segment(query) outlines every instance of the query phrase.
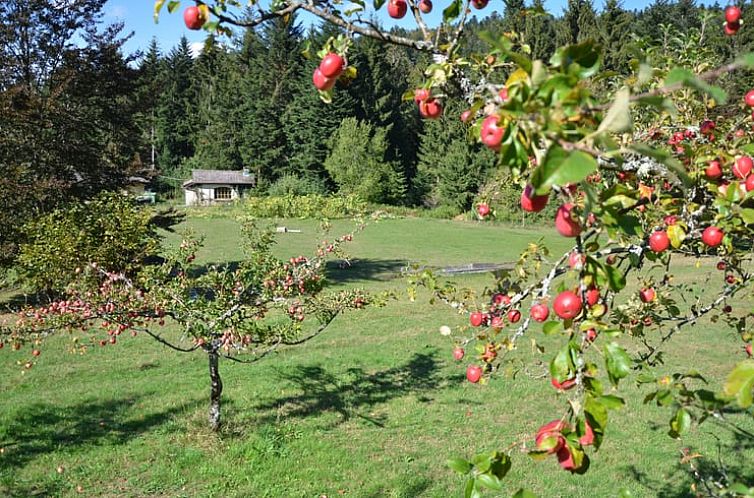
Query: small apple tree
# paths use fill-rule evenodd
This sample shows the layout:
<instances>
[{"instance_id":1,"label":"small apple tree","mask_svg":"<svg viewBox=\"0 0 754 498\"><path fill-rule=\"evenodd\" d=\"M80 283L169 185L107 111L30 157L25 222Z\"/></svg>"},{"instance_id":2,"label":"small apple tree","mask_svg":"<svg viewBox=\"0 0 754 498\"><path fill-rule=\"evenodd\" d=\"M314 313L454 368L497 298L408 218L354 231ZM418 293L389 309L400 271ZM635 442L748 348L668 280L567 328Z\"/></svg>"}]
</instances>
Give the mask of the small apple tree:
<instances>
[{"instance_id":1,"label":"small apple tree","mask_svg":"<svg viewBox=\"0 0 754 498\"><path fill-rule=\"evenodd\" d=\"M201 241L188 234L177 248L166 251L163 264L145 267L134 278L120 272L112 272L95 262L75 269L75 278L62 297L47 306L26 308L18 312L15 323L0 327L0 345L18 351L28 344L33 347L28 358L18 362L29 370L41 352L41 346L50 335L64 331L74 335L75 349L82 352L91 346L114 347L123 336L144 334L165 346L182 353L203 352L208 356L210 384L209 424L214 431L220 428L222 383L219 371L219 358L241 363L256 362L281 347L302 344L324 332L337 316L346 310L362 308L380 300L357 290L324 292L324 260L335 253L343 256L343 244L353 240L353 232L330 241L324 240L311 257L299 256L284 262L272 255L274 236L270 230L259 228L252 219L243 224L245 258L236 269L212 265L201 269L193 263ZM162 328L171 323L180 328L180 336Z\"/></svg>"},{"instance_id":2,"label":"small apple tree","mask_svg":"<svg viewBox=\"0 0 754 498\"><path fill-rule=\"evenodd\" d=\"M483 305L469 293L441 283L429 272L417 275L411 288L426 287L457 311L470 314L466 337L455 340L454 358L461 359L470 345L478 344L476 362L466 371L469 382L485 382L517 354L517 343L540 321L543 332L563 339L550 362L551 385L568 393L568 402L558 418L543 425L534 438L533 457L555 456L563 469L584 473L590 464L586 448L600 448L610 412L625 403L606 386L617 389L628 376L654 387L647 399L672 409L669 435L679 438L692 424L734 409L748 409L752 404L754 360L743 360L733 370L720 394L693 386L701 374L691 371L658 376L650 372L661 363L663 350L682 328L710 315L732 326L751 355L750 310L734 313L728 302L732 297L752 295L751 241L754 236L754 177L752 169L749 114L754 106L754 91L732 100L724 119L708 120L709 110L727 104L729 95L716 83L734 70L754 68L754 54L746 54L710 70L672 66L684 58L665 57L667 63L654 68L649 60L637 61L631 78L600 73L601 49L593 40L559 48L549 61L531 60L528 41L517 33L486 37L490 53L463 56L460 49L469 12L486 8L487 0L447 0L440 24L432 29L424 17L433 7L429 0L387 0L387 14L398 20L410 13L416 22L415 36L388 32L375 25L368 10L380 10L385 3L285 0L265 4L232 0L196 1L183 12L187 27L230 34L230 26L250 27L303 10L344 29L344 34L325 43L312 82L324 101L331 101L338 80L357 77L347 60L351 38L362 35L431 54L424 84L404 97L415 102L422 117L433 120L443 114L443 99L457 92L470 104L459 118L469 126L469 134L497 153L497 163L522 187L521 208L534 213L549 203L557 203L555 230L575 243L567 253L552 259L547 248L532 243L512 271L499 277ZM495 452L451 461L453 469L468 476L465 496L479 496L482 489L498 489L512 462L506 452ZM720 278L711 276L694 287L674 283L671 261L678 257L694 257L700 265L713 264ZM742 27L740 8L725 8L723 31L733 38ZM730 493L754 494L723 480L705 489L710 495ZM477 206L481 219L495 216L487 198ZM633 278L641 290L637 295L621 296ZM633 340L640 351L632 356L622 344ZM168 1L168 11L176 11L182 2ZM166 2L155 1L156 17Z\"/></svg>"}]
</instances>

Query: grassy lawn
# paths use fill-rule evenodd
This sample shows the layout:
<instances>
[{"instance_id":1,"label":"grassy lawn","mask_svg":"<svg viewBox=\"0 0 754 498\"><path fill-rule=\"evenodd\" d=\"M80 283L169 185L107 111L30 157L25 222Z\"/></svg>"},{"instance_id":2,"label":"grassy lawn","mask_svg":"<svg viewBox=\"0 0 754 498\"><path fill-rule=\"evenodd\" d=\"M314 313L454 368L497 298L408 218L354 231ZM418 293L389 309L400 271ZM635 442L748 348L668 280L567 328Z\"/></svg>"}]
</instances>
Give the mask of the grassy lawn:
<instances>
[{"instance_id":1,"label":"grassy lawn","mask_svg":"<svg viewBox=\"0 0 754 498\"><path fill-rule=\"evenodd\" d=\"M116 347L93 348L83 357L66 353L67 336L52 339L34 369L23 375L15 360L21 356L6 349L0 353L0 448L0 496L247 497L460 497L463 483L444 465L447 458L503 448L534 433L540 425L562 414L565 402L544 377L550 354L563 338L544 337L536 326L529 333L547 349L544 355L531 351L525 339L514 356L527 362L514 378L499 377L483 388L463 381L466 362L451 361L451 342L437 332L440 324L458 325L464 320L445 308L428 304L426 295L413 304L404 298L383 308L340 316L330 331L302 348L289 349L254 365L222 364L225 426L221 435L209 433L205 422L209 388L204 355L174 353L143 337L123 339ZM752 484L752 440L738 440L730 433L707 424L693 430L683 442L666 436L669 411L641 404L644 394L629 381L623 390L629 406L613 414L603 449L592 457L592 467L585 476L572 476L560 470L554 459L538 462L516 452L507 492L495 496L508 496L522 485L542 496L616 496L623 487L637 496L691 496L688 470L679 465L680 448L692 447L713 462L720 456L733 476L742 465L745 478ZM423 219L401 219L376 222L356 238L350 250L356 261L349 269L329 268L335 286L359 286L375 290L406 287L395 275L407 263L438 265L513 261L527 243L543 238L557 253L569 243L553 232ZM664 371L685 363L709 375L711 389L717 389L723 376L742 355L740 339L722 327L706 321L681 333L668 351ZM198 263L237 261L241 256L236 222L226 218L189 218L185 224L207 237ZM304 231L300 234L280 234L276 251L287 257L305 253L318 238L316 222L289 220L279 224ZM710 259L697 268L690 260L676 265L677 279L698 283L715 265ZM492 281L488 275L458 277L459 283L481 288ZM337 221L333 234L346 230L350 223ZM732 418L754 432L753 420Z\"/></svg>"}]
</instances>

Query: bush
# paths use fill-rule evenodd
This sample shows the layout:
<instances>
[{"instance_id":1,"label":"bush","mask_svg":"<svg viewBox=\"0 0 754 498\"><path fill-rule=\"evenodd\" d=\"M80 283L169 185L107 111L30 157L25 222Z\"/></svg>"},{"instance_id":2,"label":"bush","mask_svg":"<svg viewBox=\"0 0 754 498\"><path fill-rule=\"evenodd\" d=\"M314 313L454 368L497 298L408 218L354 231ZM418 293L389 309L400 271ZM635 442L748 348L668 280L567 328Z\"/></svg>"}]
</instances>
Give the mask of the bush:
<instances>
[{"instance_id":1,"label":"bush","mask_svg":"<svg viewBox=\"0 0 754 498\"><path fill-rule=\"evenodd\" d=\"M25 225L26 241L21 245L17 263L23 281L33 292L62 292L75 276L77 268L95 262L103 269L134 274L141 266L145 258L156 253L158 246L157 236L151 224L151 214L148 209L140 207L130 198L114 193L102 193L91 201L72 204L65 209L59 209Z\"/></svg>"},{"instance_id":2,"label":"bush","mask_svg":"<svg viewBox=\"0 0 754 498\"><path fill-rule=\"evenodd\" d=\"M344 218L364 214L367 210L367 204L355 195L341 196L306 195L306 196L284 195L284 196L252 197L244 200L244 211L251 216L261 218Z\"/></svg>"},{"instance_id":3,"label":"bush","mask_svg":"<svg viewBox=\"0 0 754 498\"><path fill-rule=\"evenodd\" d=\"M312 177L300 177L293 175L285 175L272 184L268 190L268 195L274 197L280 197L288 195L298 196L315 195L323 195L327 194L327 188L324 181L318 178Z\"/></svg>"},{"instance_id":4,"label":"bush","mask_svg":"<svg viewBox=\"0 0 754 498\"><path fill-rule=\"evenodd\" d=\"M530 213L522 210L520 206L521 194L523 187L516 182L507 170L498 173L493 177L481 188L473 208L475 212L476 204L486 201L494 211L496 221L507 222L524 225L528 224L551 223L554 219L557 206L554 202L549 203L540 213Z\"/></svg>"}]
</instances>

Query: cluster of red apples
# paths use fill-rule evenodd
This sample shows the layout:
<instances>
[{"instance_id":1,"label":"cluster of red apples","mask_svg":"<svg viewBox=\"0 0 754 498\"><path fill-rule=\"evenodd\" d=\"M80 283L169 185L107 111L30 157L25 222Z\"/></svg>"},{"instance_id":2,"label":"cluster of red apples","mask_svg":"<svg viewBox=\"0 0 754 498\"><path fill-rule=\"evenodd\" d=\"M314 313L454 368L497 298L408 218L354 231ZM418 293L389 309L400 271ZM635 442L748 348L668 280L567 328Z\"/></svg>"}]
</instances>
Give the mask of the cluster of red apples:
<instances>
[{"instance_id":1,"label":"cluster of red apples","mask_svg":"<svg viewBox=\"0 0 754 498\"><path fill-rule=\"evenodd\" d=\"M736 6L728 6L725 10L725 18L724 31L726 35L731 36L735 35L741 27L741 10Z\"/></svg>"},{"instance_id":2,"label":"cluster of red apples","mask_svg":"<svg viewBox=\"0 0 754 498\"><path fill-rule=\"evenodd\" d=\"M332 89L339 77L345 69L345 61L343 57L338 54L333 52L328 52L323 58L318 68L316 68L313 74L313 83L316 88L321 91L328 91Z\"/></svg>"}]
</instances>

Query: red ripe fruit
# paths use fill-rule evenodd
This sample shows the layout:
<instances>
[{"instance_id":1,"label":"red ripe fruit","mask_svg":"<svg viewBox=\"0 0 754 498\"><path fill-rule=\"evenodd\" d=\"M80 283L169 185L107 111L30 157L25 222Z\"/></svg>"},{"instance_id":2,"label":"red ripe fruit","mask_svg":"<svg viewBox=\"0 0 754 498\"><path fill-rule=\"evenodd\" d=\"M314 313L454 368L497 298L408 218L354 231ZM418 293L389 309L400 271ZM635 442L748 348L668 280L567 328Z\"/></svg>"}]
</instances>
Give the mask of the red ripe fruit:
<instances>
[{"instance_id":1,"label":"red ripe fruit","mask_svg":"<svg viewBox=\"0 0 754 498\"><path fill-rule=\"evenodd\" d=\"M314 72L312 80L314 85L318 90L323 91L327 91L332 89L336 81L336 78L326 78L318 67Z\"/></svg>"},{"instance_id":2,"label":"red ripe fruit","mask_svg":"<svg viewBox=\"0 0 754 498\"><path fill-rule=\"evenodd\" d=\"M557 389L563 391L568 390L572 388L576 385L576 381L575 377L573 378L567 379L562 382L558 382L554 377L551 380L551 384Z\"/></svg>"},{"instance_id":3,"label":"red ripe fruit","mask_svg":"<svg viewBox=\"0 0 754 498\"><path fill-rule=\"evenodd\" d=\"M337 78L343 71L345 63L344 59L338 54L330 52L322 60L319 66L321 73L327 78Z\"/></svg>"},{"instance_id":4,"label":"red ripe fruit","mask_svg":"<svg viewBox=\"0 0 754 498\"><path fill-rule=\"evenodd\" d=\"M482 373L482 368L476 365L471 365L467 367L466 376L469 382L473 383L477 383L481 379Z\"/></svg>"},{"instance_id":5,"label":"red ripe fruit","mask_svg":"<svg viewBox=\"0 0 754 498\"><path fill-rule=\"evenodd\" d=\"M430 96L430 91L426 89L422 88L419 88L414 91L414 101L418 104L423 101L428 99Z\"/></svg>"},{"instance_id":6,"label":"red ripe fruit","mask_svg":"<svg viewBox=\"0 0 754 498\"><path fill-rule=\"evenodd\" d=\"M577 237L581 232L582 228L579 222L573 218L572 211L574 206L570 203L566 203L560 207L557 211L555 219L556 230L562 235L566 237Z\"/></svg>"},{"instance_id":7,"label":"red ripe fruit","mask_svg":"<svg viewBox=\"0 0 754 498\"><path fill-rule=\"evenodd\" d=\"M747 192L754 190L754 174L751 174L746 178L745 183L745 188Z\"/></svg>"},{"instance_id":8,"label":"red ripe fruit","mask_svg":"<svg viewBox=\"0 0 754 498\"><path fill-rule=\"evenodd\" d=\"M702 234L702 239L703 243L712 248L719 246L722 242L724 235L723 231L717 227L711 226L705 229Z\"/></svg>"},{"instance_id":9,"label":"red ripe fruit","mask_svg":"<svg viewBox=\"0 0 754 498\"><path fill-rule=\"evenodd\" d=\"M397 19L401 19L406 15L407 11L407 4L405 0L389 0L387 10L390 17Z\"/></svg>"},{"instance_id":10,"label":"red ripe fruit","mask_svg":"<svg viewBox=\"0 0 754 498\"><path fill-rule=\"evenodd\" d=\"M488 2L488 0L471 0L471 3L474 8L479 9L477 10L482 9L487 6Z\"/></svg>"},{"instance_id":11,"label":"red ripe fruit","mask_svg":"<svg viewBox=\"0 0 754 498\"><path fill-rule=\"evenodd\" d=\"M458 361L462 360L465 355L465 352L463 348L457 347L455 348L454 348L452 353L455 360Z\"/></svg>"},{"instance_id":12,"label":"red ripe fruit","mask_svg":"<svg viewBox=\"0 0 754 498\"><path fill-rule=\"evenodd\" d=\"M468 122L472 115L472 114L471 110L466 110L460 114L460 120L464 123Z\"/></svg>"},{"instance_id":13,"label":"red ripe fruit","mask_svg":"<svg viewBox=\"0 0 754 498\"><path fill-rule=\"evenodd\" d=\"M431 97L419 103L419 110L422 117L429 119L435 119L439 118L442 114L443 109L442 105L439 101Z\"/></svg>"},{"instance_id":14,"label":"red ripe fruit","mask_svg":"<svg viewBox=\"0 0 754 498\"><path fill-rule=\"evenodd\" d=\"M741 15L741 10L736 6L728 6L725 10L725 19L727 23L739 23Z\"/></svg>"},{"instance_id":15,"label":"red ripe fruit","mask_svg":"<svg viewBox=\"0 0 754 498\"><path fill-rule=\"evenodd\" d=\"M656 231L650 235L649 240L649 246L652 251L656 253L661 253L665 251L669 248L670 244L670 240L666 231Z\"/></svg>"},{"instance_id":16,"label":"red ripe fruit","mask_svg":"<svg viewBox=\"0 0 754 498\"><path fill-rule=\"evenodd\" d=\"M184 10L184 14L183 15L185 24L187 28L193 30L197 30L201 29L204 24L206 20L202 12L198 6L190 6Z\"/></svg>"},{"instance_id":17,"label":"red ripe fruit","mask_svg":"<svg viewBox=\"0 0 754 498\"><path fill-rule=\"evenodd\" d=\"M510 296L501 293L497 293L492 296L492 301L495 305L502 306L506 306L510 304L511 300Z\"/></svg>"},{"instance_id":18,"label":"red ripe fruit","mask_svg":"<svg viewBox=\"0 0 754 498\"><path fill-rule=\"evenodd\" d=\"M472 312L470 315L470 324L475 327L477 327L481 326L484 321L484 314L480 312Z\"/></svg>"},{"instance_id":19,"label":"red ripe fruit","mask_svg":"<svg viewBox=\"0 0 754 498\"><path fill-rule=\"evenodd\" d=\"M425 14L429 14L432 10L433 6L431 0L421 0L419 3L418 7L421 12Z\"/></svg>"},{"instance_id":20,"label":"red ripe fruit","mask_svg":"<svg viewBox=\"0 0 754 498\"><path fill-rule=\"evenodd\" d=\"M520 320L521 316L521 315L520 311L516 310L510 310L508 313L508 320L512 323L516 323Z\"/></svg>"},{"instance_id":21,"label":"red ripe fruit","mask_svg":"<svg viewBox=\"0 0 754 498\"><path fill-rule=\"evenodd\" d=\"M568 259L570 268L576 270L581 270L586 262L586 255L580 253L576 251L572 251L569 255Z\"/></svg>"},{"instance_id":22,"label":"red ripe fruit","mask_svg":"<svg viewBox=\"0 0 754 498\"><path fill-rule=\"evenodd\" d=\"M545 304L539 303L534 305L533 305L530 311L530 315L533 320L538 322L542 322L546 321L549 315L549 308Z\"/></svg>"},{"instance_id":23,"label":"red ripe fruit","mask_svg":"<svg viewBox=\"0 0 754 498\"><path fill-rule=\"evenodd\" d=\"M40 356L41 352L39 350L35 349L32 351L32 355L36 357Z\"/></svg>"},{"instance_id":24,"label":"red ripe fruit","mask_svg":"<svg viewBox=\"0 0 754 498\"><path fill-rule=\"evenodd\" d=\"M727 266L725 262L726 261L719 261L716 266L716 267L719 271L723 271L725 270Z\"/></svg>"},{"instance_id":25,"label":"red ripe fruit","mask_svg":"<svg viewBox=\"0 0 754 498\"><path fill-rule=\"evenodd\" d=\"M752 349L752 344L747 344L744 349L745 349L745 351L749 357L752 357L753 354Z\"/></svg>"},{"instance_id":26,"label":"red ripe fruit","mask_svg":"<svg viewBox=\"0 0 754 498\"><path fill-rule=\"evenodd\" d=\"M504 102L508 100L508 91L507 87L503 87L498 93L499 98Z\"/></svg>"},{"instance_id":27,"label":"red ripe fruit","mask_svg":"<svg viewBox=\"0 0 754 498\"><path fill-rule=\"evenodd\" d=\"M705 171L705 175L707 179L712 180L719 179L722 175L722 170L720 162L717 160L713 160L708 163L707 169L706 167Z\"/></svg>"},{"instance_id":28,"label":"red ripe fruit","mask_svg":"<svg viewBox=\"0 0 754 498\"><path fill-rule=\"evenodd\" d=\"M668 215L663 218L663 220L665 225L670 226L675 224L678 220L678 216L676 215Z\"/></svg>"},{"instance_id":29,"label":"red ripe fruit","mask_svg":"<svg viewBox=\"0 0 754 498\"><path fill-rule=\"evenodd\" d=\"M477 213L483 218L490 214L490 208L488 204L484 203L480 203L477 207Z\"/></svg>"},{"instance_id":30,"label":"red ripe fruit","mask_svg":"<svg viewBox=\"0 0 754 498\"><path fill-rule=\"evenodd\" d=\"M553 309L558 316L563 319L573 319L582 311L582 301L573 291L564 291L557 296L553 304Z\"/></svg>"},{"instance_id":31,"label":"red ripe fruit","mask_svg":"<svg viewBox=\"0 0 754 498\"><path fill-rule=\"evenodd\" d=\"M499 116L493 114L486 117L483 121L480 134L482 143L491 149L495 150L499 150L505 130L506 129L498 124Z\"/></svg>"},{"instance_id":32,"label":"red ripe fruit","mask_svg":"<svg viewBox=\"0 0 754 498\"><path fill-rule=\"evenodd\" d=\"M724 26L724 32L727 36L731 36L735 35L740 28L740 22L732 23L727 22Z\"/></svg>"},{"instance_id":33,"label":"red ripe fruit","mask_svg":"<svg viewBox=\"0 0 754 498\"><path fill-rule=\"evenodd\" d=\"M656 291L652 288L651 287L647 288L641 289L639 293L641 301L645 303L648 303L654 300L656 296Z\"/></svg>"},{"instance_id":34,"label":"red ripe fruit","mask_svg":"<svg viewBox=\"0 0 754 498\"><path fill-rule=\"evenodd\" d=\"M590 342L594 342L598 336L598 332L593 328L586 330L585 336L586 334L586 339Z\"/></svg>"},{"instance_id":35,"label":"red ripe fruit","mask_svg":"<svg viewBox=\"0 0 754 498\"><path fill-rule=\"evenodd\" d=\"M742 156L737 159L732 168L734 174L737 178L742 179L747 177L751 173L754 163L749 156Z\"/></svg>"},{"instance_id":36,"label":"red ripe fruit","mask_svg":"<svg viewBox=\"0 0 754 498\"><path fill-rule=\"evenodd\" d=\"M744 98L745 104L749 107L754 107L754 90L751 90L746 93Z\"/></svg>"},{"instance_id":37,"label":"red ripe fruit","mask_svg":"<svg viewBox=\"0 0 754 498\"><path fill-rule=\"evenodd\" d=\"M502 329L504 326L504 322L502 317L500 316L495 316L491 318L490 326L493 328L498 329Z\"/></svg>"},{"instance_id":38,"label":"red ripe fruit","mask_svg":"<svg viewBox=\"0 0 754 498\"><path fill-rule=\"evenodd\" d=\"M598 302L600 298L600 294L599 290L595 287L590 287L586 292L586 300L589 306L594 306Z\"/></svg>"},{"instance_id":39,"label":"red ripe fruit","mask_svg":"<svg viewBox=\"0 0 754 498\"><path fill-rule=\"evenodd\" d=\"M594 434L593 430L586 419L585 422L585 429L584 433L579 440L580 444L583 446L593 445L594 441Z\"/></svg>"},{"instance_id":40,"label":"red ripe fruit","mask_svg":"<svg viewBox=\"0 0 754 498\"><path fill-rule=\"evenodd\" d=\"M564 470L567 470L572 472L576 470L576 466L571 453L568 447L564 446L557 452L557 456L559 464Z\"/></svg>"},{"instance_id":41,"label":"red ripe fruit","mask_svg":"<svg viewBox=\"0 0 754 498\"><path fill-rule=\"evenodd\" d=\"M521 196L520 203L523 210L529 212L538 212L543 210L546 206L549 199L549 195L535 195L535 188L529 183L524 189Z\"/></svg>"},{"instance_id":42,"label":"red ripe fruit","mask_svg":"<svg viewBox=\"0 0 754 498\"><path fill-rule=\"evenodd\" d=\"M562 420L554 420L544 425L538 429L535 439L535 443L538 448L542 448L545 439L552 438L556 438L556 443L553 447L546 450L548 454L553 454L560 450L565 444L565 440L562 434L563 429L567 428L567 426Z\"/></svg>"}]
</instances>

